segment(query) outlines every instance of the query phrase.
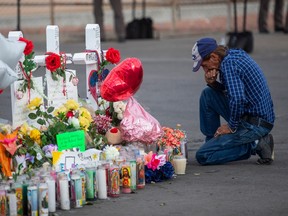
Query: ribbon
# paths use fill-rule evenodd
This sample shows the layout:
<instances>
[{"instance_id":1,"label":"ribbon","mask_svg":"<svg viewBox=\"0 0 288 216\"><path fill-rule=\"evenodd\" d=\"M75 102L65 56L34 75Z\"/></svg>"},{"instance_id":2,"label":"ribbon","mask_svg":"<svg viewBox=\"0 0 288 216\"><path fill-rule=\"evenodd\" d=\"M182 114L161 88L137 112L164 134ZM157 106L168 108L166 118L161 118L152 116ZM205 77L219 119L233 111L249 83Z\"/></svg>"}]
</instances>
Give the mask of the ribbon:
<instances>
[{"instance_id":1,"label":"ribbon","mask_svg":"<svg viewBox=\"0 0 288 216\"><path fill-rule=\"evenodd\" d=\"M27 73L24 69L22 62L19 61L19 63L22 73L24 76L24 77L27 81L27 87L28 91L27 89L28 95L28 103L30 103L30 97L31 81L32 73L30 70L29 76Z\"/></svg>"}]
</instances>

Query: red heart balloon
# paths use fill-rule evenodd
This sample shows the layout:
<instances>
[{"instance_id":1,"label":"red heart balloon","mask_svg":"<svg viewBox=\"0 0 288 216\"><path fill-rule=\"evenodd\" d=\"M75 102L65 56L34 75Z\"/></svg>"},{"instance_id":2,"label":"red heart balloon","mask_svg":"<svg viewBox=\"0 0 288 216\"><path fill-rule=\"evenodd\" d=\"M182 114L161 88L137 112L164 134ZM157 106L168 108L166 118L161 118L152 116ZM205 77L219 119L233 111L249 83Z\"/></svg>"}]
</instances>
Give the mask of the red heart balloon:
<instances>
[{"instance_id":1,"label":"red heart balloon","mask_svg":"<svg viewBox=\"0 0 288 216\"><path fill-rule=\"evenodd\" d=\"M143 69L142 64L140 60L136 58L127 58L120 63L112 69L103 82L100 88L101 97L107 101L114 102L128 99L130 97L136 93L140 86L142 82L143 78Z\"/></svg>"}]
</instances>

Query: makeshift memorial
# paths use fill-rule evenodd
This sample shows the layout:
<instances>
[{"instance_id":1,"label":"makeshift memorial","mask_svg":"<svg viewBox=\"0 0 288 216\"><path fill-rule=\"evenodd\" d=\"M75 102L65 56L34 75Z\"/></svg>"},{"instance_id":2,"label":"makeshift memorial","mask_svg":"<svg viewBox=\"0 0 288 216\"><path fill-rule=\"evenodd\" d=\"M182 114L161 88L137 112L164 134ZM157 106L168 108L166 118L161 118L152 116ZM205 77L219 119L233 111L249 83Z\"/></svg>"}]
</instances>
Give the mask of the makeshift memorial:
<instances>
[{"instance_id":1,"label":"makeshift memorial","mask_svg":"<svg viewBox=\"0 0 288 216\"><path fill-rule=\"evenodd\" d=\"M163 153L163 155L158 155L158 154L151 151L152 152L150 152L144 156L145 162L145 181L146 183L159 182L173 178L174 170L173 166L170 161L166 161L166 157Z\"/></svg>"}]
</instances>

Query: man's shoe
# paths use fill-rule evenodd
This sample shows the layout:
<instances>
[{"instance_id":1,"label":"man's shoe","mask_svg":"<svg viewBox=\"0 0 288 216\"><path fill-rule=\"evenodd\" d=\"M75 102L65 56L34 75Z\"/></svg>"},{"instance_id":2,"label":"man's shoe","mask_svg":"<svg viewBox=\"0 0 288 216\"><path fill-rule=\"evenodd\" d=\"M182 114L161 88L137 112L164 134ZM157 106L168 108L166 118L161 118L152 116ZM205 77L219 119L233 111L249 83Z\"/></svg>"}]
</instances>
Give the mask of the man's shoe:
<instances>
[{"instance_id":1,"label":"man's shoe","mask_svg":"<svg viewBox=\"0 0 288 216\"><path fill-rule=\"evenodd\" d=\"M267 135L261 138L260 139L258 143L256 148L256 152L260 157L261 158L257 160L257 164L260 164L269 165L273 162L274 158L274 142L272 134L267 134Z\"/></svg>"}]
</instances>

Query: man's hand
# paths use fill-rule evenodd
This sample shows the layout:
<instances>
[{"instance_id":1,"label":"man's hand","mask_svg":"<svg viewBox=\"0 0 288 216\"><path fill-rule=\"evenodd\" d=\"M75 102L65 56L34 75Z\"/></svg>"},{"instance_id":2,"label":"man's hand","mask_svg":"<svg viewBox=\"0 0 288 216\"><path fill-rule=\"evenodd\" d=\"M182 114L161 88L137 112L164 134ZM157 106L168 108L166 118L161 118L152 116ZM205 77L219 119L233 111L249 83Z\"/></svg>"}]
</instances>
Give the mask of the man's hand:
<instances>
[{"instance_id":1,"label":"man's hand","mask_svg":"<svg viewBox=\"0 0 288 216\"><path fill-rule=\"evenodd\" d=\"M223 124L225 125L221 125L216 131L214 135L214 137L217 137L224 134L228 134L232 133L232 132L229 126L227 125L229 124Z\"/></svg>"}]
</instances>

